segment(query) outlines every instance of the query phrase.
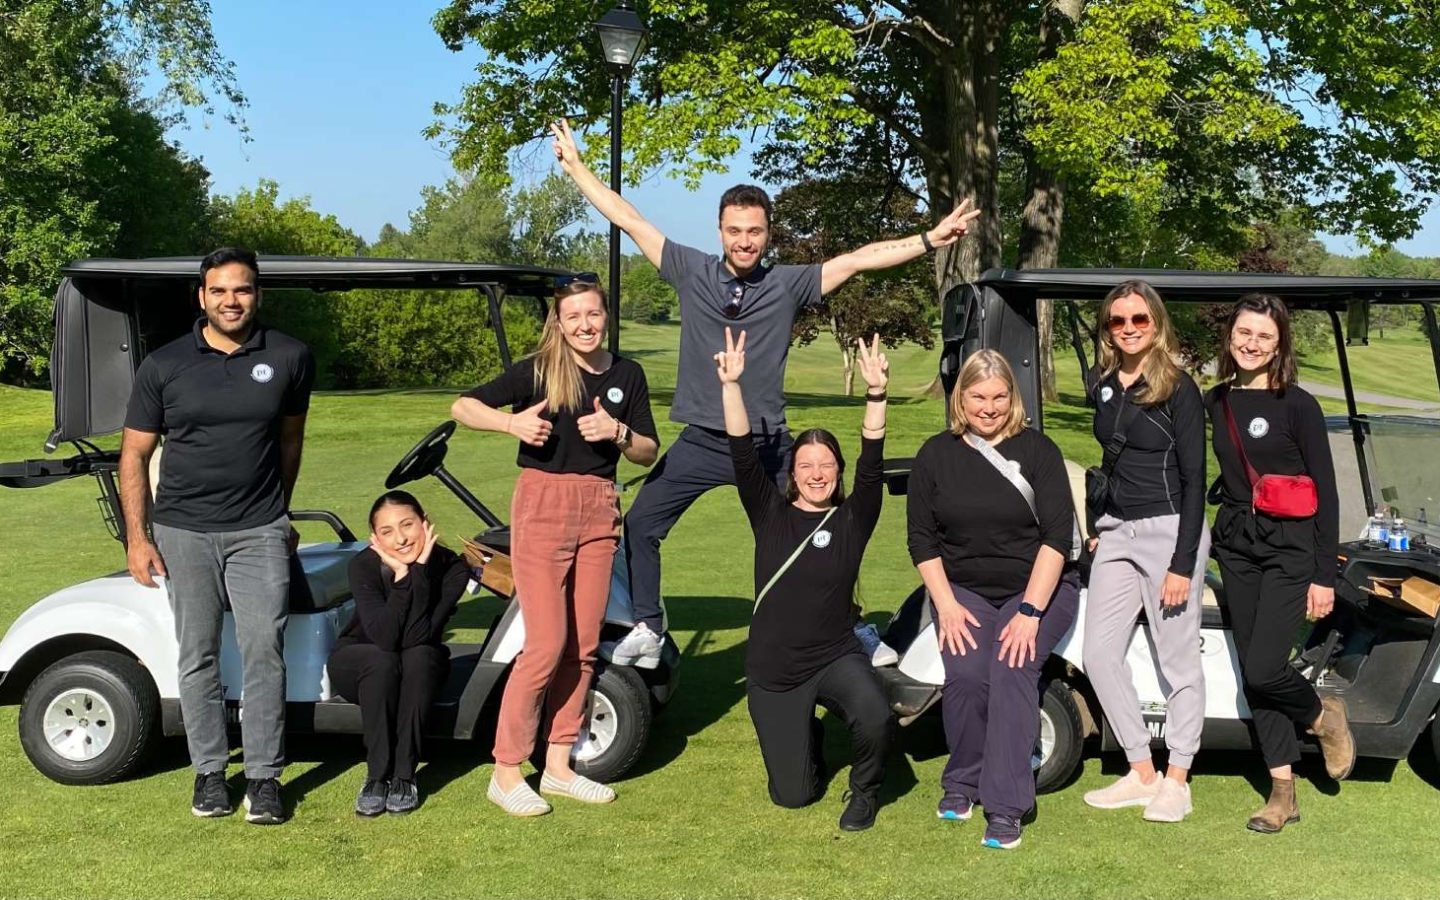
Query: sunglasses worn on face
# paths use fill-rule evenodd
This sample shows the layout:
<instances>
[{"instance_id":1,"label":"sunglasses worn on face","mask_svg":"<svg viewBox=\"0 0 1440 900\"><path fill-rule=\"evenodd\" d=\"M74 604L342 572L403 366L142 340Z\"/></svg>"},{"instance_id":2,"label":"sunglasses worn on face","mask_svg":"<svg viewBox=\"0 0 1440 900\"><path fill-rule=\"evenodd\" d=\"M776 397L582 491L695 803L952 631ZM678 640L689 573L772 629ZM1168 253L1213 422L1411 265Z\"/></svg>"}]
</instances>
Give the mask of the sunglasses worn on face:
<instances>
[{"instance_id":1,"label":"sunglasses worn on face","mask_svg":"<svg viewBox=\"0 0 1440 900\"><path fill-rule=\"evenodd\" d=\"M745 282L735 281L729 289L729 298L721 310L727 319L733 319L737 318L741 310L744 298L749 286Z\"/></svg>"},{"instance_id":2,"label":"sunglasses worn on face","mask_svg":"<svg viewBox=\"0 0 1440 900\"><path fill-rule=\"evenodd\" d=\"M1141 331L1149 329L1152 324L1152 319L1148 313L1139 313L1129 318L1119 315L1111 315L1108 320L1108 327L1110 331L1115 332L1124 330L1128 323L1133 325L1136 329Z\"/></svg>"},{"instance_id":3,"label":"sunglasses worn on face","mask_svg":"<svg viewBox=\"0 0 1440 900\"><path fill-rule=\"evenodd\" d=\"M562 290L573 284L599 285L599 275L595 272L583 272L566 275L562 275L554 277L553 286L555 290Z\"/></svg>"}]
</instances>

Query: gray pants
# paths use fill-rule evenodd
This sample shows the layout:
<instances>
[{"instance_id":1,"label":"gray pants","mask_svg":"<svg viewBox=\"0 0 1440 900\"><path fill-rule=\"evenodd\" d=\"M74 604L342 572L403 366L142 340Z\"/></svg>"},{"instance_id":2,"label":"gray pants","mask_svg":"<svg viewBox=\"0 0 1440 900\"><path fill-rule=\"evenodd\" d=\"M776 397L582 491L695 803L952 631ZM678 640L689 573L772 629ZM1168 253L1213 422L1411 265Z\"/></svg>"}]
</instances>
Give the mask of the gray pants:
<instances>
[{"instance_id":1,"label":"gray pants","mask_svg":"<svg viewBox=\"0 0 1440 900\"><path fill-rule=\"evenodd\" d=\"M178 667L181 708L192 765L197 773L224 772L229 756L227 726L219 660L225 598L230 600L243 674L242 738L246 776L255 779L280 777L285 762L283 745L286 675L282 648L288 610L290 522L283 516L264 526L229 532L197 532L155 524L152 531L165 564L179 650Z\"/></svg>"},{"instance_id":2,"label":"gray pants","mask_svg":"<svg viewBox=\"0 0 1440 900\"><path fill-rule=\"evenodd\" d=\"M1205 708L1205 693L1199 637L1204 579L1210 544L1208 529L1202 532L1188 603L1168 610L1161 603L1162 586L1176 545L1180 516L1170 515L1125 521L1106 515L1095 522L1099 540L1089 578L1083 637L1083 663L1107 720L1131 763L1151 760L1150 736L1142 717L1132 672L1126 659L1140 610L1145 611L1152 650L1158 662L1161 687L1166 691L1167 705L1165 738L1171 765L1189 769L1200 744Z\"/></svg>"}]
</instances>

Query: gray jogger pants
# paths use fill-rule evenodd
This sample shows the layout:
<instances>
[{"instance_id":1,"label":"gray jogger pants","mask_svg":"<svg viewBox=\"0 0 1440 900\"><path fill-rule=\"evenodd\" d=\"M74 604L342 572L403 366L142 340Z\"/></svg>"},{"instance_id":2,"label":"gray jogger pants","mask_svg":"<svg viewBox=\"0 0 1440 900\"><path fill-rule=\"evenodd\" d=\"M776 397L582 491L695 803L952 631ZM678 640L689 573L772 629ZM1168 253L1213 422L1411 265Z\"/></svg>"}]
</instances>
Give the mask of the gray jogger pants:
<instances>
[{"instance_id":1,"label":"gray jogger pants","mask_svg":"<svg viewBox=\"0 0 1440 900\"><path fill-rule=\"evenodd\" d=\"M1160 595L1178 536L1180 516L1170 515L1124 521L1105 514L1096 523L1099 542L1091 568L1083 628L1083 664L1107 720L1131 763L1151 759L1150 734L1144 723L1127 654L1141 609L1145 610L1152 649L1159 665L1159 680L1167 699L1165 738L1171 765L1189 769L1199 748L1205 713L1205 693L1200 646L1201 605L1210 544L1208 529L1202 531L1188 602L1183 607L1163 608Z\"/></svg>"},{"instance_id":2,"label":"gray jogger pants","mask_svg":"<svg viewBox=\"0 0 1440 900\"><path fill-rule=\"evenodd\" d=\"M176 627L181 708L192 765L197 773L224 772L230 754L219 658L225 599L229 598L243 670L242 741L246 776L253 779L278 778L284 767L285 670L283 641L288 612L290 522L283 516L263 526L230 532L198 532L155 524L152 529L167 572L167 587Z\"/></svg>"}]
</instances>

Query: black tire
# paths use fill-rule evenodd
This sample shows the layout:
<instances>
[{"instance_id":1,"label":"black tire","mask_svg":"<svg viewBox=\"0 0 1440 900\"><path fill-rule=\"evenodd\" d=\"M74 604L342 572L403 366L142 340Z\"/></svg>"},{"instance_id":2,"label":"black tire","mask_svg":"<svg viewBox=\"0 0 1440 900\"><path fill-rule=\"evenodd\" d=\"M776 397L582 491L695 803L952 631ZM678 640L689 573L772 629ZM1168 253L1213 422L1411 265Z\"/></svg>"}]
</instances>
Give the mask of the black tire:
<instances>
[{"instance_id":1,"label":"black tire","mask_svg":"<svg viewBox=\"0 0 1440 900\"><path fill-rule=\"evenodd\" d=\"M1037 742L1037 747L1032 759L1032 766L1038 760L1036 771L1036 793L1048 793L1059 789L1068 783L1074 775L1081 762L1083 749L1082 724L1080 711L1069 686L1060 679L1052 679L1041 697L1042 741L1045 735L1047 723L1053 736L1053 744L1048 752L1041 756L1041 742Z\"/></svg>"},{"instance_id":2,"label":"black tire","mask_svg":"<svg viewBox=\"0 0 1440 900\"><path fill-rule=\"evenodd\" d=\"M603 727L608 737L599 755L577 758L574 762L574 771L602 784L617 780L633 767L643 752L648 741L653 715L650 693L643 679L632 667L607 664L599 671L592 685L589 707L591 717L602 716L611 718ZM578 755L583 748L577 748Z\"/></svg>"},{"instance_id":3,"label":"black tire","mask_svg":"<svg viewBox=\"0 0 1440 900\"><path fill-rule=\"evenodd\" d=\"M133 772L145 759L158 734L159 700L153 681L134 659L113 651L96 651L77 653L49 665L31 684L22 699L19 720L19 737L25 753L40 772L56 782L71 785L101 784L117 780ZM109 744L91 758L64 755L46 736L45 715L53 704L59 716L68 716L87 727L98 728ZM101 739L82 732L84 745ZM89 714L106 715L90 726ZM67 705L59 702L68 695L72 702Z\"/></svg>"}]
</instances>

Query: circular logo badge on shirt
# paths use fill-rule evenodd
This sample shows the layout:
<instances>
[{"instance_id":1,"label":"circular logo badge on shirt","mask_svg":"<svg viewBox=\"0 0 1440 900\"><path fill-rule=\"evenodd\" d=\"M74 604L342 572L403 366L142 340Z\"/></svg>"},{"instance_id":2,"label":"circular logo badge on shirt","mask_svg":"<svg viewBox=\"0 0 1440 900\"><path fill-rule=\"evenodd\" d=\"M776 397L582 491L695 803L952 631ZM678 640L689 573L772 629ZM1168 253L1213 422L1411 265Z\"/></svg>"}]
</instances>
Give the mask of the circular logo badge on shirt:
<instances>
[{"instance_id":1,"label":"circular logo badge on shirt","mask_svg":"<svg viewBox=\"0 0 1440 900\"><path fill-rule=\"evenodd\" d=\"M1114 391L1112 387L1106 386L1101 389L1100 396L1102 402L1108 403L1114 395Z\"/></svg>"},{"instance_id":2,"label":"circular logo badge on shirt","mask_svg":"<svg viewBox=\"0 0 1440 900\"><path fill-rule=\"evenodd\" d=\"M818 530L812 538L812 543L815 548L820 549L824 549L830 544L832 535L828 530Z\"/></svg>"},{"instance_id":3,"label":"circular logo badge on shirt","mask_svg":"<svg viewBox=\"0 0 1440 900\"><path fill-rule=\"evenodd\" d=\"M1252 438L1260 438L1266 435L1269 430L1269 423L1264 417L1256 417L1250 421L1247 427L1247 431Z\"/></svg>"},{"instance_id":4,"label":"circular logo badge on shirt","mask_svg":"<svg viewBox=\"0 0 1440 900\"><path fill-rule=\"evenodd\" d=\"M257 363L252 369L250 374L253 380L258 383L266 383L272 380L274 376L274 370L270 365L263 363Z\"/></svg>"},{"instance_id":5,"label":"circular logo badge on shirt","mask_svg":"<svg viewBox=\"0 0 1440 900\"><path fill-rule=\"evenodd\" d=\"M620 387L610 387L606 394L607 399L612 403L620 403L624 397L624 393Z\"/></svg>"}]
</instances>

